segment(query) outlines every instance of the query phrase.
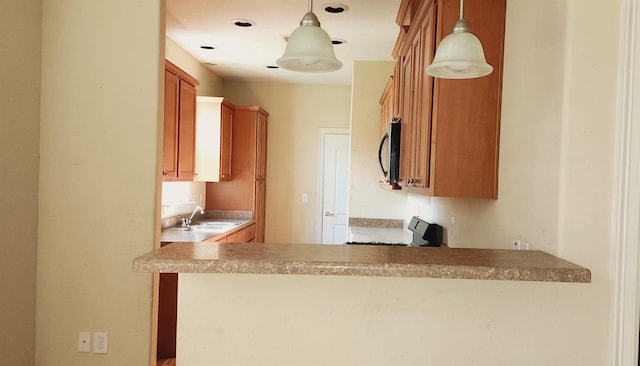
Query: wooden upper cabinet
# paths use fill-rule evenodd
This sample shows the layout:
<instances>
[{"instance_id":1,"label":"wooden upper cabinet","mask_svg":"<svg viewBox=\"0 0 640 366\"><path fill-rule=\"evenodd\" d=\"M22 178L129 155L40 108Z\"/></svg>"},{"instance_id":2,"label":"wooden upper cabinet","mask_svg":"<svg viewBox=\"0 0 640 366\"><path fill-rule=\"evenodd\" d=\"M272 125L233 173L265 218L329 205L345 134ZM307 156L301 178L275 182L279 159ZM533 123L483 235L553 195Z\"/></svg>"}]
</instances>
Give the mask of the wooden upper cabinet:
<instances>
[{"instance_id":1,"label":"wooden upper cabinet","mask_svg":"<svg viewBox=\"0 0 640 366\"><path fill-rule=\"evenodd\" d=\"M165 73L165 88L164 111L164 126L163 149L163 178L177 178L178 152L178 122L179 100L179 89L180 79L174 74L166 70Z\"/></svg>"},{"instance_id":2,"label":"wooden upper cabinet","mask_svg":"<svg viewBox=\"0 0 640 366\"><path fill-rule=\"evenodd\" d=\"M379 102L381 106L380 134L379 135L381 139L387 131L388 126L396 115L394 111L394 106L395 102L394 93L395 84L393 75L388 80Z\"/></svg>"},{"instance_id":3,"label":"wooden upper cabinet","mask_svg":"<svg viewBox=\"0 0 640 366\"><path fill-rule=\"evenodd\" d=\"M164 180L193 180L195 173L195 147L196 127L195 123L196 111L196 92L197 80L170 62L165 60L165 92L164 115L163 160L163 169L162 174Z\"/></svg>"},{"instance_id":4,"label":"wooden upper cabinet","mask_svg":"<svg viewBox=\"0 0 640 366\"><path fill-rule=\"evenodd\" d=\"M446 197L497 198L499 137L506 0L469 0L465 2L464 17L473 32L482 41L487 62L494 67L493 74L480 78L463 80L435 79L425 74L424 69L432 61L437 44L450 32L459 15L460 0L414 0L409 2L404 1L401 10L411 14L409 18L405 14L401 19L410 19L410 24L405 34L399 40L396 73L397 82L396 102L402 122L401 157L400 175L403 188L412 193Z\"/></svg>"},{"instance_id":5,"label":"wooden upper cabinet","mask_svg":"<svg viewBox=\"0 0 640 366\"><path fill-rule=\"evenodd\" d=\"M198 96L197 101L196 128L198 132L196 136L196 181L212 182L227 181L232 180L232 129L234 110L233 104L221 97L208 97Z\"/></svg>"},{"instance_id":6,"label":"wooden upper cabinet","mask_svg":"<svg viewBox=\"0 0 640 366\"><path fill-rule=\"evenodd\" d=\"M195 124L196 104L196 92L195 87L182 80L180 82L179 110L178 135L178 177L182 178L192 179L195 175L195 148L196 128Z\"/></svg>"}]
</instances>

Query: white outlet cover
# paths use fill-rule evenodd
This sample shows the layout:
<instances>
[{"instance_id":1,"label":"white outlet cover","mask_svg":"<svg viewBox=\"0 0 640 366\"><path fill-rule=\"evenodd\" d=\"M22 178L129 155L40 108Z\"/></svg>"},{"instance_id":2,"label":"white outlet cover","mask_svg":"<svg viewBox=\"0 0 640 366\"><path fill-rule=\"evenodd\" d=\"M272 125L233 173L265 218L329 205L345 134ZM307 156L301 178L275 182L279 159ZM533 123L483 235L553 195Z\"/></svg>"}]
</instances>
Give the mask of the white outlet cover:
<instances>
[{"instance_id":1,"label":"white outlet cover","mask_svg":"<svg viewBox=\"0 0 640 366\"><path fill-rule=\"evenodd\" d=\"M95 332L94 335L93 353L100 353L104 354L108 353L108 333L106 332Z\"/></svg>"},{"instance_id":2,"label":"white outlet cover","mask_svg":"<svg viewBox=\"0 0 640 366\"><path fill-rule=\"evenodd\" d=\"M91 351L91 333L89 332L79 332L78 345L78 352L86 353L90 353Z\"/></svg>"}]
</instances>

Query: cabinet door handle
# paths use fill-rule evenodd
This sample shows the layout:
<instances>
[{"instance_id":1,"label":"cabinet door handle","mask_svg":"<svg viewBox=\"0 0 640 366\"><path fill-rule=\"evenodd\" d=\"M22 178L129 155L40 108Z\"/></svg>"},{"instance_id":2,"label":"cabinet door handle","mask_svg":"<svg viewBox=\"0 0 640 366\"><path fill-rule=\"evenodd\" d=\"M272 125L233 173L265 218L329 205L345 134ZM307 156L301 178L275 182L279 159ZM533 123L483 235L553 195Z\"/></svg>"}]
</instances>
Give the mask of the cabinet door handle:
<instances>
[{"instance_id":1,"label":"cabinet door handle","mask_svg":"<svg viewBox=\"0 0 640 366\"><path fill-rule=\"evenodd\" d=\"M328 212L328 211L323 215L328 216L334 216L334 213Z\"/></svg>"},{"instance_id":2,"label":"cabinet door handle","mask_svg":"<svg viewBox=\"0 0 640 366\"><path fill-rule=\"evenodd\" d=\"M168 172L167 171L163 171L162 174L163 176L167 176L168 174Z\"/></svg>"}]
</instances>

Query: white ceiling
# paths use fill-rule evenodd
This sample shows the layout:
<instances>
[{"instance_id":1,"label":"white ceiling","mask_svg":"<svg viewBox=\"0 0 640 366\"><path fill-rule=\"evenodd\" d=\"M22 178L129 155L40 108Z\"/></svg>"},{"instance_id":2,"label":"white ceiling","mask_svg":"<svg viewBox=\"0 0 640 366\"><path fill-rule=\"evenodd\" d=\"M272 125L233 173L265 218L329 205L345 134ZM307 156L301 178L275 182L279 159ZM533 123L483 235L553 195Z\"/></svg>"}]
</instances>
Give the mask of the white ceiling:
<instances>
[{"instance_id":1,"label":"white ceiling","mask_svg":"<svg viewBox=\"0 0 640 366\"><path fill-rule=\"evenodd\" d=\"M267 69L268 65L276 66L276 60L283 55L286 44L282 37L287 36L297 28L301 19L308 10L309 4L308 0L167 0L166 35L198 60L209 67L218 75L225 79L248 79L260 81L275 81L297 83L337 84L350 85L354 60L379 61L392 61L391 53L399 31L395 19L401 0L347 0L343 1L317 0L313 2L313 10L321 22L321 27L334 39L345 39L347 43L334 46L336 57L344 63L342 69L334 72L314 74L297 72L280 69ZM325 7L337 4L347 5L350 10L337 14L332 14L324 11ZM246 19L256 23L252 28L240 28L233 24L235 19ZM201 45L214 46L214 50L200 49Z\"/></svg>"}]
</instances>

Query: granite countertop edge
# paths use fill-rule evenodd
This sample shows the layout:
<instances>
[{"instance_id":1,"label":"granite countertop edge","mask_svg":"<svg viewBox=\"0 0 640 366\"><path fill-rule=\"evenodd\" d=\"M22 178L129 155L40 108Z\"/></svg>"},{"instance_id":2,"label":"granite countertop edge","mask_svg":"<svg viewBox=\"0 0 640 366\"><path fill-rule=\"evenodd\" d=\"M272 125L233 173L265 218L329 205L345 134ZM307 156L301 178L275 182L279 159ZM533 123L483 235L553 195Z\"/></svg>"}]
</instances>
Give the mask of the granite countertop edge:
<instances>
[{"instance_id":1,"label":"granite countertop edge","mask_svg":"<svg viewBox=\"0 0 640 366\"><path fill-rule=\"evenodd\" d=\"M223 243L210 243L178 243L169 245L134 259L132 268L136 272L184 273L232 273L245 274L316 275L395 277L486 280L558 282L591 283L590 270L541 251L529 251L486 249L417 248L305 244Z\"/></svg>"}]
</instances>

